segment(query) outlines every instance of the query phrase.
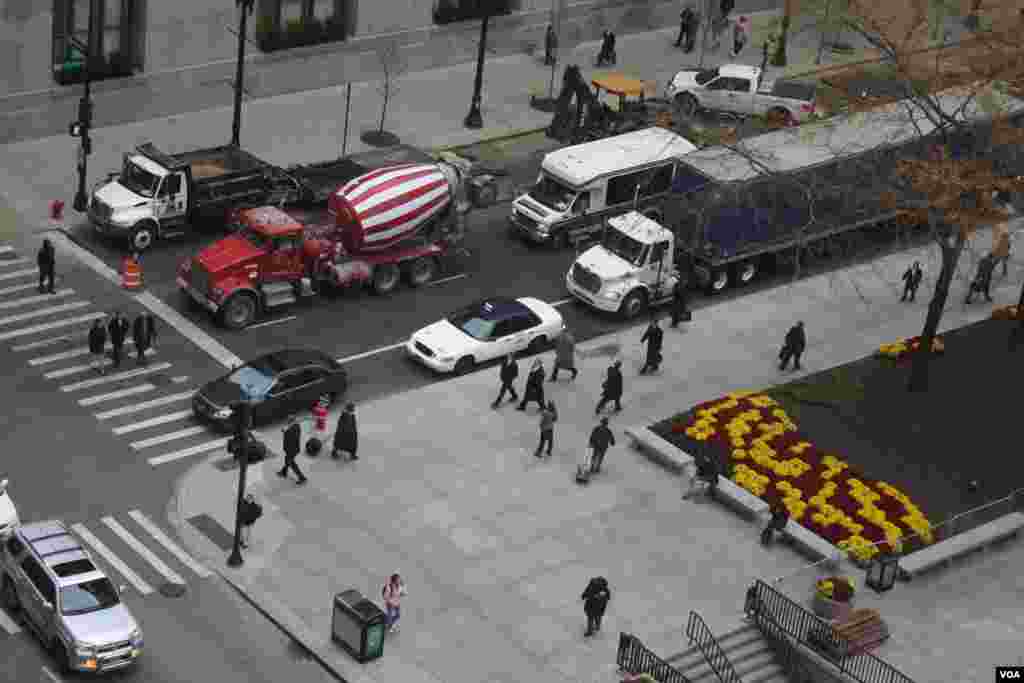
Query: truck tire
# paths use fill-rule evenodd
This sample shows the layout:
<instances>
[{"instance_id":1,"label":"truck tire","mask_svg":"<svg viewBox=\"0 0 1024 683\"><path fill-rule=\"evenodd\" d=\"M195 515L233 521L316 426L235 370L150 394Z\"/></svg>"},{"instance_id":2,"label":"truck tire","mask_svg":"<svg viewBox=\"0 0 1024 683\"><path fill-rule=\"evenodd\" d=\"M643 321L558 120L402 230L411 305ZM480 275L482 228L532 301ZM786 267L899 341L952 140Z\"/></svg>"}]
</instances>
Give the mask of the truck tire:
<instances>
[{"instance_id":1,"label":"truck tire","mask_svg":"<svg viewBox=\"0 0 1024 683\"><path fill-rule=\"evenodd\" d=\"M699 107L697 99L691 93L683 93L676 95L674 101L675 105L678 111L685 116L692 117L696 114Z\"/></svg>"},{"instance_id":2,"label":"truck tire","mask_svg":"<svg viewBox=\"0 0 1024 683\"><path fill-rule=\"evenodd\" d=\"M245 328L255 320L259 309L256 297L250 293L244 292L232 295L225 303L220 311L221 320L225 327L236 330Z\"/></svg>"},{"instance_id":3,"label":"truck tire","mask_svg":"<svg viewBox=\"0 0 1024 683\"><path fill-rule=\"evenodd\" d=\"M735 267L735 271L734 282L738 285L748 285L756 278L759 269L757 261L753 259L739 263Z\"/></svg>"},{"instance_id":4,"label":"truck tire","mask_svg":"<svg viewBox=\"0 0 1024 683\"><path fill-rule=\"evenodd\" d=\"M372 287L375 293L379 295L387 295L394 291L398 284L401 275L399 267L395 264L382 264L374 267L372 275Z\"/></svg>"},{"instance_id":5,"label":"truck tire","mask_svg":"<svg viewBox=\"0 0 1024 683\"><path fill-rule=\"evenodd\" d=\"M713 270L707 288L709 294L717 294L722 292L728 288L729 280L728 268L718 268Z\"/></svg>"},{"instance_id":6,"label":"truck tire","mask_svg":"<svg viewBox=\"0 0 1024 683\"><path fill-rule=\"evenodd\" d=\"M635 289L626 296L620 306L619 312L621 317L625 320L630 320L634 319L643 313L647 308L648 302L646 293L640 289Z\"/></svg>"},{"instance_id":7,"label":"truck tire","mask_svg":"<svg viewBox=\"0 0 1024 683\"><path fill-rule=\"evenodd\" d=\"M158 229L155 223L148 221L143 221L135 225L132 230L130 238L130 244L132 251L140 253L146 251L156 240L158 236Z\"/></svg>"},{"instance_id":8,"label":"truck tire","mask_svg":"<svg viewBox=\"0 0 1024 683\"><path fill-rule=\"evenodd\" d=\"M438 266L436 260L430 256L421 256L408 263L406 267L406 277L411 287L419 287L428 283L434 279L436 275Z\"/></svg>"}]
</instances>

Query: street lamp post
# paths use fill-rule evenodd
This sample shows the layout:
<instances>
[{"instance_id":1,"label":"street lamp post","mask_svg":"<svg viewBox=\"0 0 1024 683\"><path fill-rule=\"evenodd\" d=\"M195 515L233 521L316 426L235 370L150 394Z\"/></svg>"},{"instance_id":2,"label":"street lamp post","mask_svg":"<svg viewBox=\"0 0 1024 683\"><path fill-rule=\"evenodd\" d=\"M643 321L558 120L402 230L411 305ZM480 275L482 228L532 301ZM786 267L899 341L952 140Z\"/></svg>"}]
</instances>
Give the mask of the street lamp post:
<instances>
[{"instance_id":1,"label":"street lamp post","mask_svg":"<svg viewBox=\"0 0 1024 683\"><path fill-rule=\"evenodd\" d=\"M237 147L240 143L241 113L242 98L244 83L244 72L245 46L247 31L247 19L253 10L255 0L235 0L237 6L240 10L236 70L234 98L233 126L231 144Z\"/></svg>"},{"instance_id":2,"label":"street lamp post","mask_svg":"<svg viewBox=\"0 0 1024 683\"><path fill-rule=\"evenodd\" d=\"M87 210L89 202L86 188L87 178L87 158L91 151L91 139L89 134L92 122L91 79L91 65L98 51L96 21L99 14L96 7L97 0L90 0L87 44L83 45L73 38L71 43L84 54L84 72L85 76L83 94L79 103L78 120L70 125L71 136L80 138L77 163L78 179L77 189L73 204L74 209L81 213Z\"/></svg>"},{"instance_id":3,"label":"street lamp post","mask_svg":"<svg viewBox=\"0 0 1024 683\"><path fill-rule=\"evenodd\" d=\"M236 444L235 456L239 461L239 482L237 494L235 517L235 525L232 551L227 561L228 566L237 567L243 565L243 559L241 553L242 511L245 492L247 468L249 456L249 431L251 420L251 404L247 399L236 403L233 410L236 420Z\"/></svg>"},{"instance_id":4,"label":"street lamp post","mask_svg":"<svg viewBox=\"0 0 1024 683\"><path fill-rule=\"evenodd\" d=\"M481 32L479 41L477 66L474 84L474 91L470 110L464 121L464 127L478 129L483 125L480 106L482 91L482 78L488 26L492 11L491 0L480 0L479 6L483 8L483 15L481 21Z\"/></svg>"}]
</instances>

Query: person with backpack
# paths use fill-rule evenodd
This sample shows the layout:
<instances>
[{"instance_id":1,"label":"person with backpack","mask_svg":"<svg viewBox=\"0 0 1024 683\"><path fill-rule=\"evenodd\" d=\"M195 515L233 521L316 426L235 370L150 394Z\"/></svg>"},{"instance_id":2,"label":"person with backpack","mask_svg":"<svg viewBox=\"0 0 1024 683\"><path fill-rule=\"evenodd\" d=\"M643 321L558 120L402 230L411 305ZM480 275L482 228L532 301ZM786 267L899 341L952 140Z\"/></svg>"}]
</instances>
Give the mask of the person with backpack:
<instances>
[{"instance_id":1,"label":"person with backpack","mask_svg":"<svg viewBox=\"0 0 1024 683\"><path fill-rule=\"evenodd\" d=\"M382 596L385 606L386 625L388 628L389 633L397 633L399 629L399 621L401 614L400 608L401 598L407 594L406 588L398 573L393 573L382 588Z\"/></svg>"},{"instance_id":2,"label":"person with backpack","mask_svg":"<svg viewBox=\"0 0 1024 683\"><path fill-rule=\"evenodd\" d=\"M242 548L248 548L251 542L252 528L257 520L262 516L263 510L262 506L256 502L254 497L251 493L246 495L243 499L240 512L239 511L242 531L242 538L240 544Z\"/></svg>"}]
</instances>

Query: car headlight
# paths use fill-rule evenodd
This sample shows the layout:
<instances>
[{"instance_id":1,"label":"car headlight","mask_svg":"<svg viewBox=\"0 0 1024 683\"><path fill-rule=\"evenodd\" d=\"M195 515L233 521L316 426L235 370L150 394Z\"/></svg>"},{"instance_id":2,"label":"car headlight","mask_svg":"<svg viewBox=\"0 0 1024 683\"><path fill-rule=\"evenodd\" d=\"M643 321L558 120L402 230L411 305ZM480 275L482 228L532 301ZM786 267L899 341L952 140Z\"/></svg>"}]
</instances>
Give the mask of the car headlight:
<instances>
[{"instance_id":1,"label":"car headlight","mask_svg":"<svg viewBox=\"0 0 1024 683\"><path fill-rule=\"evenodd\" d=\"M213 413L213 417L217 419L227 419L231 417L233 413L232 409L227 407L219 409Z\"/></svg>"},{"instance_id":2,"label":"car headlight","mask_svg":"<svg viewBox=\"0 0 1024 683\"><path fill-rule=\"evenodd\" d=\"M437 358L438 362L446 363L451 362L455 360L455 356L451 354L444 354L438 353Z\"/></svg>"},{"instance_id":3,"label":"car headlight","mask_svg":"<svg viewBox=\"0 0 1024 683\"><path fill-rule=\"evenodd\" d=\"M606 290L602 295L603 297L612 300L619 300L623 298L624 294L623 290L618 288Z\"/></svg>"}]
</instances>

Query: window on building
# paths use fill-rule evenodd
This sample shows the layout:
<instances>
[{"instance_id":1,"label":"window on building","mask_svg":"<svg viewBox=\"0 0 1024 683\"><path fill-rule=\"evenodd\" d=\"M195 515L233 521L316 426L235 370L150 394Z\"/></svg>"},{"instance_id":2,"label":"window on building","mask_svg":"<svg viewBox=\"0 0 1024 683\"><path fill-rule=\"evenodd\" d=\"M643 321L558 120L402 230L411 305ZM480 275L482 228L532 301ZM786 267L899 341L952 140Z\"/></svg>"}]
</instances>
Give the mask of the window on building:
<instances>
[{"instance_id":1,"label":"window on building","mask_svg":"<svg viewBox=\"0 0 1024 683\"><path fill-rule=\"evenodd\" d=\"M95 50L89 62L89 74L93 80L131 75L134 69L141 66L137 46L137 13L136 0L54 0L53 27L53 64L54 76L58 83L67 84L82 82L85 78L86 52L90 49ZM89 46L90 20L95 21L97 38L93 47ZM96 10L96 16L91 18L91 5Z\"/></svg>"},{"instance_id":2,"label":"window on building","mask_svg":"<svg viewBox=\"0 0 1024 683\"><path fill-rule=\"evenodd\" d=\"M482 18L488 11L492 16L509 14L520 9L520 0L434 0L434 10L433 14L435 23L440 24L445 24Z\"/></svg>"},{"instance_id":3,"label":"window on building","mask_svg":"<svg viewBox=\"0 0 1024 683\"><path fill-rule=\"evenodd\" d=\"M264 52L342 40L349 34L354 21L355 0L260 0L255 31L257 44Z\"/></svg>"}]
</instances>

